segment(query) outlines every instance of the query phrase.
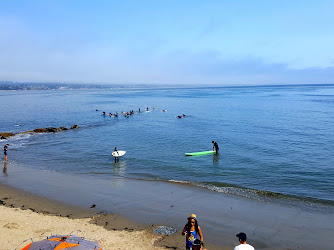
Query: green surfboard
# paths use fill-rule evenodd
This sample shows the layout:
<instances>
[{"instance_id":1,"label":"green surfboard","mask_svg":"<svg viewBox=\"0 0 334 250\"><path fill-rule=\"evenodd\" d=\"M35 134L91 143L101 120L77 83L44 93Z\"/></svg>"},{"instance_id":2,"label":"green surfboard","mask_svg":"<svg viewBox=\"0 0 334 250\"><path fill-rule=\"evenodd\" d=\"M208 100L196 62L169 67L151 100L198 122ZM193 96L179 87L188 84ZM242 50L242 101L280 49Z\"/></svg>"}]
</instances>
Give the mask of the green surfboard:
<instances>
[{"instance_id":1,"label":"green surfboard","mask_svg":"<svg viewBox=\"0 0 334 250\"><path fill-rule=\"evenodd\" d=\"M185 153L186 156L197 156L202 155L213 154L217 152L213 150L211 150L209 151L194 152L192 153Z\"/></svg>"}]
</instances>

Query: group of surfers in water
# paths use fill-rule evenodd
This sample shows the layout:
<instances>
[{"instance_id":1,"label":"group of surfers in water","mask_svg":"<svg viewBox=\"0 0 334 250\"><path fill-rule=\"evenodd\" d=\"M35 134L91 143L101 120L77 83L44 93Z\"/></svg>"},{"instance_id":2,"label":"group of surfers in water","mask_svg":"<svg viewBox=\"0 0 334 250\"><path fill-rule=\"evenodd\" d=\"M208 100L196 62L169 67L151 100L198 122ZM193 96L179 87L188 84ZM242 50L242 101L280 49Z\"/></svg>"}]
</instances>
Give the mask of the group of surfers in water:
<instances>
[{"instance_id":1,"label":"group of surfers in water","mask_svg":"<svg viewBox=\"0 0 334 250\"><path fill-rule=\"evenodd\" d=\"M138 113L146 112L150 111L148 107L147 106L144 110L146 111L141 111L141 110L139 107L138 110L139 111L135 112L133 109L127 112L122 111L122 115L123 113L124 117L129 118L130 115L135 115L133 114ZM114 113L106 113L104 110L102 113L103 116L106 116L113 117L111 116L118 117L118 112ZM168 110L164 109L162 110L161 111L161 112L165 112ZM157 109L154 107L153 105L153 109ZM96 111L99 111L97 108ZM183 116L185 116L184 114Z\"/></svg>"},{"instance_id":2,"label":"group of surfers in water","mask_svg":"<svg viewBox=\"0 0 334 250\"><path fill-rule=\"evenodd\" d=\"M190 214L190 216L186 219L188 220L183 229L181 234L186 236L186 249L199 250L206 250L204 243L204 240L202 231L198 223L196 214ZM235 247L234 250L255 250L255 248L249 244L246 243L247 237L247 235L243 232L239 232L236 236L238 239L240 244Z\"/></svg>"}]
</instances>

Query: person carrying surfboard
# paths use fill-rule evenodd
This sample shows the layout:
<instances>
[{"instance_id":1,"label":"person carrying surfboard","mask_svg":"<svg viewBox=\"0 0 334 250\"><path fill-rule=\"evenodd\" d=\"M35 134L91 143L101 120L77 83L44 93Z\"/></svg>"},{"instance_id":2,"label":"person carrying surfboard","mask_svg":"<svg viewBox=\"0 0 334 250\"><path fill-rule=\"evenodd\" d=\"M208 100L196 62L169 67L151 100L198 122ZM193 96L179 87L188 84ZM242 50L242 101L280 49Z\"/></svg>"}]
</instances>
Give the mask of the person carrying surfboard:
<instances>
[{"instance_id":1,"label":"person carrying surfboard","mask_svg":"<svg viewBox=\"0 0 334 250\"><path fill-rule=\"evenodd\" d=\"M213 145L213 150L217 152L215 153L218 154L219 148L218 143L214 141L212 141Z\"/></svg>"},{"instance_id":2,"label":"person carrying surfboard","mask_svg":"<svg viewBox=\"0 0 334 250\"><path fill-rule=\"evenodd\" d=\"M118 150L117 152L117 147L115 147L114 151L116 154L114 155L119 155ZM114 156L115 158L115 162L119 160L119 157L118 156Z\"/></svg>"}]
</instances>

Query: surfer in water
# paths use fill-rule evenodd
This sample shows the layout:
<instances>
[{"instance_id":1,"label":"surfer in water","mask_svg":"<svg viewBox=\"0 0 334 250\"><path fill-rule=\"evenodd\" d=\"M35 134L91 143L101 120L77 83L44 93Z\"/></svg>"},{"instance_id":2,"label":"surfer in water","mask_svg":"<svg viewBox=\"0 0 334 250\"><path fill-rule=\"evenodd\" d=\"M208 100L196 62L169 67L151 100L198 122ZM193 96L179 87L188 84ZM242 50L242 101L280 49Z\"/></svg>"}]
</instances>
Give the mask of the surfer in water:
<instances>
[{"instance_id":1,"label":"surfer in water","mask_svg":"<svg viewBox=\"0 0 334 250\"><path fill-rule=\"evenodd\" d=\"M218 154L219 148L218 143L214 141L212 141L213 145L213 150L217 152L215 153Z\"/></svg>"},{"instance_id":2,"label":"surfer in water","mask_svg":"<svg viewBox=\"0 0 334 250\"><path fill-rule=\"evenodd\" d=\"M187 115L183 114L182 116L180 115L176 117L179 119L181 119Z\"/></svg>"},{"instance_id":3,"label":"surfer in water","mask_svg":"<svg viewBox=\"0 0 334 250\"><path fill-rule=\"evenodd\" d=\"M115 147L114 151L116 154L114 155L119 155L118 150L117 152L117 147ZM116 163L119 159L119 157L118 156L113 156L115 157L115 161Z\"/></svg>"}]
</instances>

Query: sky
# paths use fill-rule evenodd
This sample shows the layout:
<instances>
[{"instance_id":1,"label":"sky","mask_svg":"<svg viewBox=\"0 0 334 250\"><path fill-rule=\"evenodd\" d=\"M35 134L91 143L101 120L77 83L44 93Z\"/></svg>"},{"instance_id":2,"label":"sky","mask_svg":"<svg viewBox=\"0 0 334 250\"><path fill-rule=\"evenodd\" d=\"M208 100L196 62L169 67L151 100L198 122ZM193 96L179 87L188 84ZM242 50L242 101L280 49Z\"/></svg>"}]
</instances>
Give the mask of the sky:
<instances>
[{"instance_id":1,"label":"sky","mask_svg":"<svg viewBox=\"0 0 334 250\"><path fill-rule=\"evenodd\" d=\"M334 0L296 0L292 1L226 0L136 0L110 1L98 0L42 0L38 1L0 0L0 81L21 81L129 84L236 85L297 84L317 84L334 83Z\"/></svg>"}]
</instances>

